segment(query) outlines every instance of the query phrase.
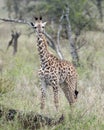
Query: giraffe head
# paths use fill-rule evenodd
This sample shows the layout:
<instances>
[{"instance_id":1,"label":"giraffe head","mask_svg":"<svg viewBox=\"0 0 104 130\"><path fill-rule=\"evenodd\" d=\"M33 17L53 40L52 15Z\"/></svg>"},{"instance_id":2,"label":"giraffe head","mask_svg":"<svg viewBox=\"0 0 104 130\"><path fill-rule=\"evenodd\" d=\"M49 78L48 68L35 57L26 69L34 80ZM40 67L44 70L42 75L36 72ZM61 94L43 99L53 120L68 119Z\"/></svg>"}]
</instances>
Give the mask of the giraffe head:
<instances>
[{"instance_id":1,"label":"giraffe head","mask_svg":"<svg viewBox=\"0 0 104 130\"><path fill-rule=\"evenodd\" d=\"M31 22L32 27L35 29L36 33L40 34L38 33L44 33L45 29L45 26L47 22L42 22L42 17L39 18L35 17L35 24Z\"/></svg>"}]
</instances>

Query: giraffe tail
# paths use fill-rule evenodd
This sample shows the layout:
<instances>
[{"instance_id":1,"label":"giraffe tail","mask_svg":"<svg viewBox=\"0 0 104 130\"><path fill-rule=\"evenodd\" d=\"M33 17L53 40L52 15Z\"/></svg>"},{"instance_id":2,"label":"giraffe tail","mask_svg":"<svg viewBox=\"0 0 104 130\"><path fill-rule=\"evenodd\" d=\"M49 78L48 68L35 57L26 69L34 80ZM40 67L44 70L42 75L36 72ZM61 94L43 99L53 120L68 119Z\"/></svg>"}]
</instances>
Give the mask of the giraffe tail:
<instances>
[{"instance_id":1,"label":"giraffe tail","mask_svg":"<svg viewBox=\"0 0 104 130\"><path fill-rule=\"evenodd\" d=\"M79 92L76 90L75 91L75 99L77 99L78 95Z\"/></svg>"}]
</instances>

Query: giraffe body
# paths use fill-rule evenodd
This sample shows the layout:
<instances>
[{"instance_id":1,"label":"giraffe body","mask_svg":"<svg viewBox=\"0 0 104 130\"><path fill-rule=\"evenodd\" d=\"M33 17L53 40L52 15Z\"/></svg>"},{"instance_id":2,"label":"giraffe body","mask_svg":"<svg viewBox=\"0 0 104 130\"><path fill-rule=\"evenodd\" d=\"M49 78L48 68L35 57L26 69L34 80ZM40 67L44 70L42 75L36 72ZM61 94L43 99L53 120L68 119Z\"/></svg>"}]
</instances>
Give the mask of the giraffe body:
<instances>
[{"instance_id":1,"label":"giraffe body","mask_svg":"<svg viewBox=\"0 0 104 130\"><path fill-rule=\"evenodd\" d=\"M63 60L59 59L49 52L47 48L47 42L43 31L43 27L44 23L42 24L41 18L34 26L36 30L38 35L37 36L37 44L40 58L41 64L41 68L39 72L39 74L41 81L41 90L42 94L41 99L41 108L43 109L45 105L45 101L46 91L47 86L52 86L54 94L54 102L57 109L58 107L58 88L61 87L70 105L76 101L78 92L77 89L77 75L76 71L74 67L70 62Z\"/></svg>"}]
</instances>

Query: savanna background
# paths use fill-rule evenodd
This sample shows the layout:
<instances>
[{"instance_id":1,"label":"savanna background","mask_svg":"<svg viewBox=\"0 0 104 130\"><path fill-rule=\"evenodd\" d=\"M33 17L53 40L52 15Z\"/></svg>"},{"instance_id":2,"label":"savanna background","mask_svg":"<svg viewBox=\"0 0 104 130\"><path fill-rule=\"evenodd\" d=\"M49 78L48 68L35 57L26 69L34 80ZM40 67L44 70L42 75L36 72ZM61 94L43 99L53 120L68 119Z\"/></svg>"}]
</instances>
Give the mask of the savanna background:
<instances>
[{"instance_id":1,"label":"savanna background","mask_svg":"<svg viewBox=\"0 0 104 130\"><path fill-rule=\"evenodd\" d=\"M78 73L78 88L79 92L78 101L74 104L73 108L70 107L61 89L59 89L59 93L60 105L59 111L56 111L53 101L53 93L51 88L48 88L47 93L46 103L46 107L44 111L40 111L40 86L39 82L38 71L40 63L36 43L36 36L32 28L26 25L22 24L13 23L0 21L0 105L5 107L15 109L19 111L23 111L25 113L31 112L37 113L54 118L58 118L63 113L66 119L60 124L51 127L45 126L39 129L42 130L104 130L104 0L40 0L0 0L0 18L23 19L34 22L33 16L43 16L43 21L47 21L46 31L56 42L58 28L60 23L59 20L62 14L66 4L68 5L70 10L69 14L69 18L71 26L73 40L75 44L79 58L79 64L76 68ZM64 25L60 38L60 45L61 51L65 59L69 61L73 60L71 56L70 49L69 41L67 36ZM0 120L0 130L25 130L18 122L16 119L12 121L7 121L1 117ZM13 55L13 48L11 45L7 51L8 42L10 41L12 31L16 31L22 33L18 39L18 49L15 55ZM57 56L57 54L50 46L49 49L53 54Z\"/></svg>"}]
</instances>

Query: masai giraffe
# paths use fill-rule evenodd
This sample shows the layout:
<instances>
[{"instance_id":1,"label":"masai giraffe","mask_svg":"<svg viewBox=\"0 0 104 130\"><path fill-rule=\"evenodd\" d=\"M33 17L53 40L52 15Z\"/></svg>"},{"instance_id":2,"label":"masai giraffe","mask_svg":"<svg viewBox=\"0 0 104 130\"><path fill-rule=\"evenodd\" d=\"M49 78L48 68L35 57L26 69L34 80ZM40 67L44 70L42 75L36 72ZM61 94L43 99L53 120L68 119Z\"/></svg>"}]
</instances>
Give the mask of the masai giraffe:
<instances>
[{"instance_id":1,"label":"masai giraffe","mask_svg":"<svg viewBox=\"0 0 104 130\"><path fill-rule=\"evenodd\" d=\"M47 42L46 38L44 34L44 30L46 23L47 22L42 22L42 18L41 17L39 18L35 18L35 23L36 24L32 23L31 24L34 28L37 34L37 44L40 58L41 64L41 68L39 72L40 77L41 81L41 89L42 93L41 100L41 109L43 109L45 105L45 101L46 91L47 85L48 85L52 86L54 94L54 101L56 109L58 108L58 89L60 85L70 105L76 101L78 93L77 88L77 75L76 71L74 67L70 62L63 60L59 59L49 52L47 48Z\"/></svg>"}]
</instances>

